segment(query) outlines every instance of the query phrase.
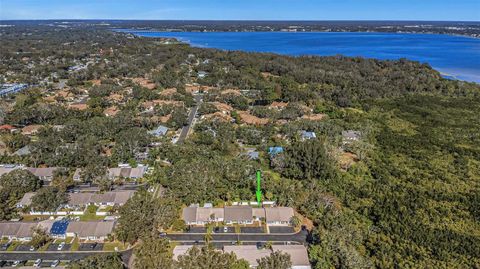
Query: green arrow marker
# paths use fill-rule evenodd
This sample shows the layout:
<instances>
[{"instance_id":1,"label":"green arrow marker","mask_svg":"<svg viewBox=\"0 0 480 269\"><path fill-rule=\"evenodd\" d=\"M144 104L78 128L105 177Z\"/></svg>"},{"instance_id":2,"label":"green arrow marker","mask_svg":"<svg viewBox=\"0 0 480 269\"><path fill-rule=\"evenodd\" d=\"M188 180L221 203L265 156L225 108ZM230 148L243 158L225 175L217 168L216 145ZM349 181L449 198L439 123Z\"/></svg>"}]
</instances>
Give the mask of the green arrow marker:
<instances>
[{"instance_id":1,"label":"green arrow marker","mask_svg":"<svg viewBox=\"0 0 480 269\"><path fill-rule=\"evenodd\" d=\"M257 182L256 199L257 197L258 206L261 206L261 201L262 195L261 188L260 183L261 185L261 171L259 170L257 170L256 174Z\"/></svg>"}]
</instances>

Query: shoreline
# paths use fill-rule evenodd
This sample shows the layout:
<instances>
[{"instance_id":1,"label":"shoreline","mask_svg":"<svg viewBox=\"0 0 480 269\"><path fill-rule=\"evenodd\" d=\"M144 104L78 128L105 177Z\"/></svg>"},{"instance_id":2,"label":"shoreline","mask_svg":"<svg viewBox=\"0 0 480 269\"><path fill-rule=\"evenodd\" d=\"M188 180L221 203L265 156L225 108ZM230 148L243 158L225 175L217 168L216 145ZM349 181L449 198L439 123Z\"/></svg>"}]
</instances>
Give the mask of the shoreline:
<instances>
[{"instance_id":1,"label":"shoreline","mask_svg":"<svg viewBox=\"0 0 480 269\"><path fill-rule=\"evenodd\" d=\"M131 29L123 28L110 28L111 31L135 34L136 33L200 33L288 33L292 34L313 33L322 33L343 34L341 33L350 34L358 33L371 34L393 34L391 35L400 34L423 35L428 35L451 36L469 38L477 40L480 40L480 34L477 36L453 33L444 33L426 32L404 31L219 31L215 30L201 31L173 31L158 29L141 29L129 28Z\"/></svg>"},{"instance_id":2,"label":"shoreline","mask_svg":"<svg viewBox=\"0 0 480 269\"><path fill-rule=\"evenodd\" d=\"M362 33L367 35L370 34L393 35L431 35L429 34L405 33L377 32L276 32L272 31L262 32L258 31L238 32L229 31L225 32L214 31L210 32L190 32L184 31L180 32L166 31L156 31L132 29L110 29L113 31L119 33L130 34L138 37L147 38L163 38L174 39L180 44L185 44L193 47L202 48L206 48L224 50L235 50L247 52L266 53L270 53L287 56L295 57L308 55L322 57L326 57L338 55L342 55L346 57L361 57L367 59L373 59L385 61L398 60L402 58L405 58L410 61L428 64L444 78L453 80L464 81L470 83L480 84L480 76L473 73L461 73L448 71L447 68L435 66L426 59L425 60L413 59L409 55L386 58L372 56L364 55L347 55L341 52L333 52L329 54L303 53L298 54L293 52L289 53L282 52L253 50L245 48L227 48L220 45L215 46L210 44L206 45L198 44L187 37L178 36L178 35L199 34L215 34L244 33L287 34L347 34L358 34ZM418 54L417 58L427 58L432 56ZM478 40L478 38L471 38L463 36L457 36L462 37ZM460 66L459 69L462 69L466 67ZM167 35L160 36L163 33ZM433 34L437 36L442 34ZM392 55L396 53L393 50ZM445 37L449 35L441 35ZM176 36L172 35L179 34ZM158 34L159 36L154 36Z\"/></svg>"}]
</instances>

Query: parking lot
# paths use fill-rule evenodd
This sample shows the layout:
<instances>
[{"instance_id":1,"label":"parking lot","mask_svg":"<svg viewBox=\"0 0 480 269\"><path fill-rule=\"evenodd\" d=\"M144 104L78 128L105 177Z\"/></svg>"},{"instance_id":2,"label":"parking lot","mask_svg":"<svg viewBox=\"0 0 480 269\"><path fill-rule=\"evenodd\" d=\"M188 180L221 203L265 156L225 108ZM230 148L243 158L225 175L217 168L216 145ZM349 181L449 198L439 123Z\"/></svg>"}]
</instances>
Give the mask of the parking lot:
<instances>
[{"instance_id":1,"label":"parking lot","mask_svg":"<svg viewBox=\"0 0 480 269\"><path fill-rule=\"evenodd\" d=\"M207 229L204 227L190 227L187 232L190 233L206 233Z\"/></svg>"},{"instance_id":2,"label":"parking lot","mask_svg":"<svg viewBox=\"0 0 480 269\"><path fill-rule=\"evenodd\" d=\"M99 251L103 250L103 243L81 243L79 247L79 251Z\"/></svg>"},{"instance_id":3,"label":"parking lot","mask_svg":"<svg viewBox=\"0 0 480 269\"><path fill-rule=\"evenodd\" d=\"M4 243L0 244L0 251L6 251L10 245L10 243Z\"/></svg>"},{"instance_id":4,"label":"parking lot","mask_svg":"<svg viewBox=\"0 0 480 269\"><path fill-rule=\"evenodd\" d=\"M215 234L216 233L235 233L235 227L216 227L214 229ZM226 228L226 230L224 229Z\"/></svg>"},{"instance_id":5,"label":"parking lot","mask_svg":"<svg viewBox=\"0 0 480 269\"><path fill-rule=\"evenodd\" d=\"M17 251L31 251L30 248L31 250L31 246L26 244L22 244L18 245L15 249Z\"/></svg>"},{"instance_id":6,"label":"parking lot","mask_svg":"<svg viewBox=\"0 0 480 269\"><path fill-rule=\"evenodd\" d=\"M295 231L293 227L287 226L269 226L269 229L270 233L286 233L284 234L294 233Z\"/></svg>"},{"instance_id":7,"label":"parking lot","mask_svg":"<svg viewBox=\"0 0 480 269\"><path fill-rule=\"evenodd\" d=\"M47 251L67 251L70 250L71 246L71 244L65 244L63 248L60 250L58 248L59 244L58 244L53 243L48 246Z\"/></svg>"},{"instance_id":8,"label":"parking lot","mask_svg":"<svg viewBox=\"0 0 480 269\"><path fill-rule=\"evenodd\" d=\"M241 232L242 233L264 233L264 231L263 227L242 227L240 228Z\"/></svg>"}]
</instances>

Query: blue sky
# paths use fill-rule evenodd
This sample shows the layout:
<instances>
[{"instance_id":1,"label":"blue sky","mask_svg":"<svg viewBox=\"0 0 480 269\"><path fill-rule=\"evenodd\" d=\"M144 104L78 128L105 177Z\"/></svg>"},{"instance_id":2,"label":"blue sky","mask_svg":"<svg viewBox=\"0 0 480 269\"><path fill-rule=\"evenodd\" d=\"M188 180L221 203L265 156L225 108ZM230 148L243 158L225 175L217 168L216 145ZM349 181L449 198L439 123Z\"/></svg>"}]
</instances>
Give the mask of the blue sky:
<instances>
[{"instance_id":1,"label":"blue sky","mask_svg":"<svg viewBox=\"0 0 480 269\"><path fill-rule=\"evenodd\" d=\"M213 20L447 20L480 21L480 0L202 0L73 0L0 0L0 19L146 19L150 20L173 19L179 19L192 20L196 19Z\"/></svg>"}]
</instances>

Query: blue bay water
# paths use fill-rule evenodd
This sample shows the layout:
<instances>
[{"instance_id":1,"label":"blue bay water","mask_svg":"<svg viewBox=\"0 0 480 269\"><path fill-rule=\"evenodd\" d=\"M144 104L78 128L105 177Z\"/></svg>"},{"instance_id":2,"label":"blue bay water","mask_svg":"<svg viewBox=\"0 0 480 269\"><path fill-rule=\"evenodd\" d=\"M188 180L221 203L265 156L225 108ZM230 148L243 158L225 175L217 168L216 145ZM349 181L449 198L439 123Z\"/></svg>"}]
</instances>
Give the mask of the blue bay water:
<instances>
[{"instance_id":1,"label":"blue bay water","mask_svg":"<svg viewBox=\"0 0 480 269\"><path fill-rule=\"evenodd\" d=\"M395 59L404 58L429 64L444 75L453 78L480 83L480 39L448 35L418 34L388 33L331 33L309 32L300 33L282 32L149 32L133 32L137 35L147 37L173 37L197 47L217 48L227 50L239 50L251 52L269 52L294 56L305 55L331 56L339 54L347 56L357 56L380 59Z\"/></svg>"}]
</instances>

